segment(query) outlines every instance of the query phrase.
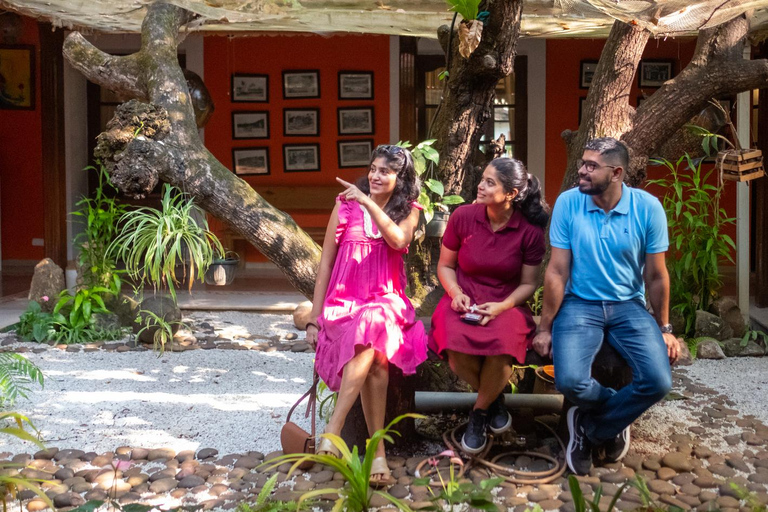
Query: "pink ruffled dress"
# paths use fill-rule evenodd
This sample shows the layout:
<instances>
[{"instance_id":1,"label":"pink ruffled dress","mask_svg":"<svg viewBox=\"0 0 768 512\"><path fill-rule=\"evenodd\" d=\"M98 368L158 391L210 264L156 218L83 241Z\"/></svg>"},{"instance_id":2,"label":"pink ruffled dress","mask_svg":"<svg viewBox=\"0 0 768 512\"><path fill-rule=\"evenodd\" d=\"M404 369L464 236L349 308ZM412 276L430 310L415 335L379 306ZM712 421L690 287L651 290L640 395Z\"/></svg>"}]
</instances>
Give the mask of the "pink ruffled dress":
<instances>
[{"instance_id":1,"label":"pink ruffled dress","mask_svg":"<svg viewBox=\"0 0 768 512\"><path fill-rule=\"evenodd\" d=\"M405 374L414 374L418 365L426 359L427 339L423 324L416 320L414 308L405 294L406 281L403 257L407 250L399 251L390 247L383 238L369 238L365 231L363 210L358 203L341 201L338 210L339 223L336 233L338 251L327 291L322 314L318 320L319 328L315 365L319 375L332 391L339 391L344 366L354 357L356 346L372 347L383 354ZM379 231L372 221L369 228L374 235Z\"/></svg>"}]
</instances>

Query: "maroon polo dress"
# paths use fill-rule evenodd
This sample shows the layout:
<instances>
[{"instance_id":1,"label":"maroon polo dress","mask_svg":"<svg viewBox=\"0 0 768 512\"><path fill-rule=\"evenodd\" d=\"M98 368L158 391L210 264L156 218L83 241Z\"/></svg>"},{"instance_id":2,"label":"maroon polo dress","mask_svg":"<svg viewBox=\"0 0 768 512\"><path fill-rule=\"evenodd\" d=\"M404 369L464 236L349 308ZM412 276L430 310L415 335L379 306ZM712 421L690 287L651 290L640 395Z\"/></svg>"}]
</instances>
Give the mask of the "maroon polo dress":
<instances>
[{"instance_id":1,"label":"maroon polo dress","mask_svg":"<svg viewBox=\"0 0 768 512\"><path fill-rule=\"evenodd\" d=\"M459 252L456 270L458 284L474 304L504 301L520 284L522 265L536 266L542 262L545 252L544 228L529 223L520 210L516 209L505 227L494 232L487 217L485 204L473 204L459 207L450 217L442 242L445 248ZM472 355L485 356L508 354L512 356L520 363L525 362L525 354L533 338L535 326L529 307L524 304L505 311L484 326L468 324L462 321L459 314L451 309L452 298L446 293L438 304L432 318L432 330L429 337L430 349L441 355L447 349Z\"/></svg>"}]
</instances>

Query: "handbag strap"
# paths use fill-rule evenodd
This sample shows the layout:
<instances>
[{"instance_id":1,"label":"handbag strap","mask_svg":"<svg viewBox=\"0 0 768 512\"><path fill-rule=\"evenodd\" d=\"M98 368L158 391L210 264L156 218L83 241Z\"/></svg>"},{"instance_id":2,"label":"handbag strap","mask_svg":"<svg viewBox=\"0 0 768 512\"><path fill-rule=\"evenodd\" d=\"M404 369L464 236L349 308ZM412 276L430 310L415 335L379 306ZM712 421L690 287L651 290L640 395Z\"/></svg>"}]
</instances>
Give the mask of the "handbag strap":
<instances>
[{"instance_id":1,"label":"handbag strap","mask_svg":"<svg viewBox=\"0 0 768 512\"><path fill-rule=\"evenodd\" d=\"M317 387L319 379L317 372L313 369L313 381L310 387L297 401L290 409L286 418L286 423L290 421L293 413L296 408L305 398L309 398L305 415L306 417L311 415L311 433L313 438L316 433L316 399Z\"/></svg>"}]
</instances>

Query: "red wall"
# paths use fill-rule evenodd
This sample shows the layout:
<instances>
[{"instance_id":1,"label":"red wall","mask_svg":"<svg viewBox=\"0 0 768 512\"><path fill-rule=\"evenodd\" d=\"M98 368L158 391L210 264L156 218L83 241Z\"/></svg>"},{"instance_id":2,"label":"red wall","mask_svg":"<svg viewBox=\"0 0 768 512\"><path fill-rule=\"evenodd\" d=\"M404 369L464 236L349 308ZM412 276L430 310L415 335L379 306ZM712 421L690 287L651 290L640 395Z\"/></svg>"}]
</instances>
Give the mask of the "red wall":
<instances>
[{"instance_id":1,"label":"red wall","mask_svg":"<svg viewBox=\"0 0 768 512\"><path fill-rule=\"evenodd\" d=\"M389 142L389 37L369 35L334 35L329 37L302 35L269 35L230 38L219 36L206 36L204 47L205 81L215 105L215 112L205 129L206 147L223 163L232 168L232 148L269 146L270 175L242 176L252 186L308 185L335 186L335 176L352 181L364 173L365 169L338 169L337 140L374 139L374 145ZM233 73L268 74L268 103L234 103L230 101L230 78ZM284 99L282 89L282 70L319 70L320 98L308 99ZM269 111L269 139L247 140L232 140L232 111L265 111ZM283 108L320 108L319 137L284 137L283 132ZM374 100L338 100L338 74L340 70L372 71L374 78ZM320 143L320 172L283 172L283 144L297 144ZM338 136L337 107L374 107L374 135ZM312 211L290 212L299 225L305 228L326 226L333 205L329 203L327 211ZM248 247L247 259L264 261L254 248ZM212 219L213 230L221 232L221 224Z\"/></svg>"},{"instance_id":2,"label":"red wall","mask_svg":"<svg viewBox=\"0 0 768 512\"><path fill-rule=\"evenodd\" d=\"M32 247L32 238L44 238L43 192L42 187L42 153L40 97L40 64L39 41L37 24L31 18L24 18L23 31L16 44L35 45L35 110L0 110L0 211L2 254L2 260L38 260L44 258L44 247Z\"/></svg>"},{"instance_id":3,"label":"red wall","mask_svg":"<svg viewBox=\"0 0 768 512\"><path fill-rule=\"evenodd\" d=\"M566 129L577 130L578 124L580 98L586 98L588 90L579 88L580 80L580 62L584 60L598 61L604 44L604 40L556 40L547 40L546 89L546 177L545 182L547 202L554 204L560 190L566 167L566 149L560 134ZM660 59L673 61L673 72L675 76L689 63L695 49L695 40L689 39L650 40L643 54L642 59ZM727 211L729 216L735 216L736 208L736 187L730 182L726 182L722 205ZM658 89L648 88L640 89L636 75L629 96L629 103L636 107L638 97L652 95ZM649 169L649 178L659 178L664 170L657 167ZM652 192L662 198L663 192L657 188L649 187ZM730 236L735 237L735 226L726 230Z\"/></svg>"}]
</instances>

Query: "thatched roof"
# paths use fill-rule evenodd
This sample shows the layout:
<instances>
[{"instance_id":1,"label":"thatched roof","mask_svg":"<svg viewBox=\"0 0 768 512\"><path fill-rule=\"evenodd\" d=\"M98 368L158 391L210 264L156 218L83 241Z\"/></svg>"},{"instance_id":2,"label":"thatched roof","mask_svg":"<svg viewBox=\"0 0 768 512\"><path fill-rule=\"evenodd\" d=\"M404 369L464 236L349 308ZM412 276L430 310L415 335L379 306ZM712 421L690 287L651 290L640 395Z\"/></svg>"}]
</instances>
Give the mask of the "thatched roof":
<instances>
[{"instance_id":1,"label":"thatched roof","mask_svg":"<svg viewBox=\"0 0 768 512\"><path fill-rule=\"evenodd\" d=\"M279 31L290 31L319 33L336 32L370 33L436 37L436 27L450 22L452 15L444 0L170 0L174 4L197 13L200 17L190 30L225 33ZM531 0L525 2L522 29L522 37L605 37L615 19L644 26L660 37L695 34L700 28L717 25L745 12L754 10L753 32L768 31L768 0L702 0L696 1L662 0ZM49 20L56 26L96 32L138 32L150 0L0 0L0 7L26 15Z\"/></svg>"}]
</instances>

